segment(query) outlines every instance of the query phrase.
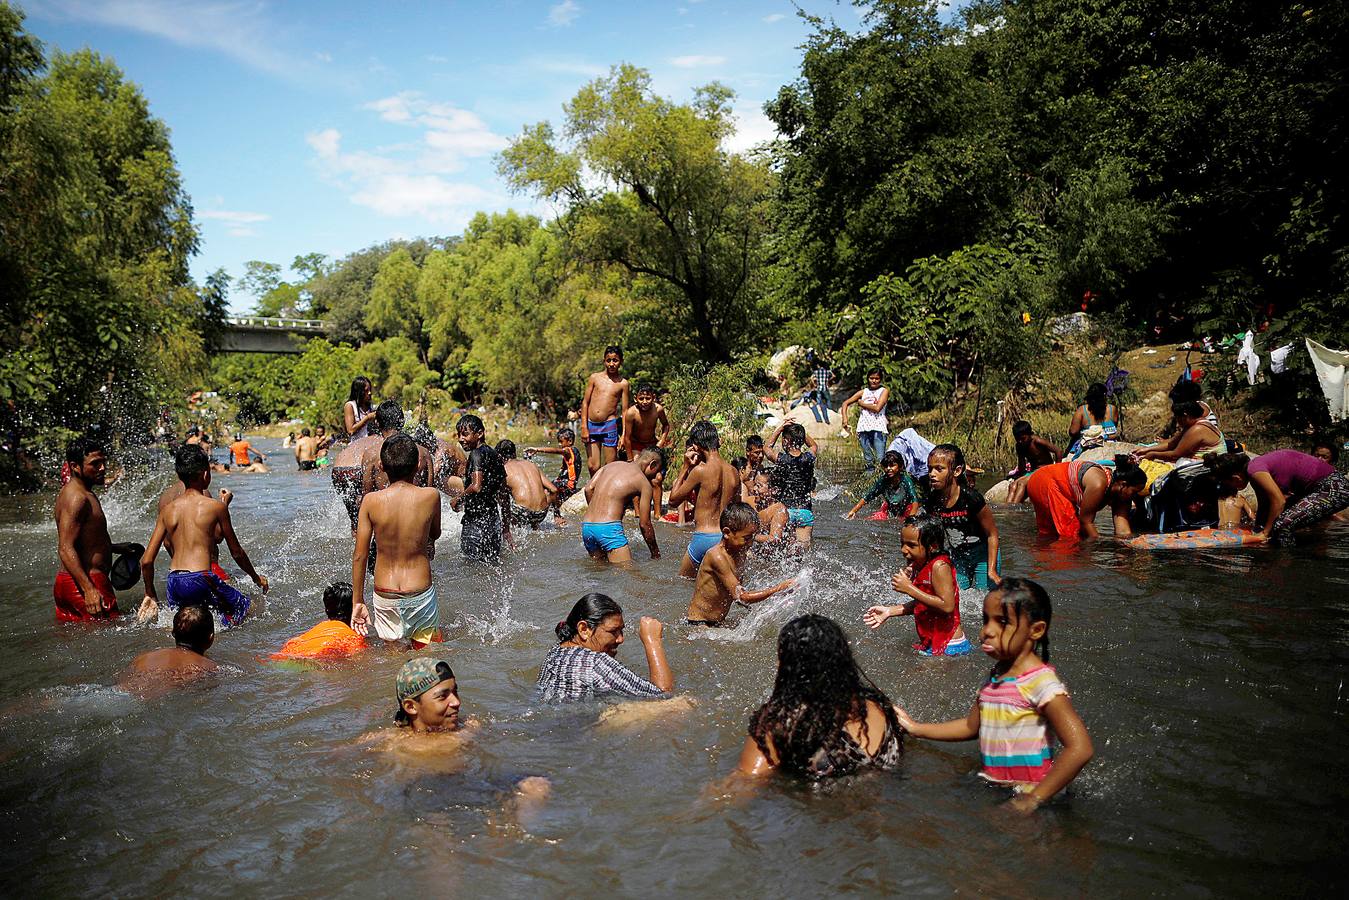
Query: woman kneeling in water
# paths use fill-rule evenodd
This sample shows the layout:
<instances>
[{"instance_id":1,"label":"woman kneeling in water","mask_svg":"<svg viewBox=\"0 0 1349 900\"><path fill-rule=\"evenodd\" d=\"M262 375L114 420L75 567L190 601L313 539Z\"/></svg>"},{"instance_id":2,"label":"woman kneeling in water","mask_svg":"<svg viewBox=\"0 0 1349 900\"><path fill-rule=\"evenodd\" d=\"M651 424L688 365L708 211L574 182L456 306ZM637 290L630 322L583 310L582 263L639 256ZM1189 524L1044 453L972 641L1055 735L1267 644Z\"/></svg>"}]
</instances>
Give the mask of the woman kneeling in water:
<instances>
[{"instance_id":1,"label":"woman kneeling in water","mask_svg":"<svg viewBox=\"0 0 1349 900\"><path fill-rule=\"evenodd\" d=\"M593 699L607 694L640 698L666 697L674 688L674 678L666 660L662 642L663 625L655 618L643 617L639 623L639 637L646 651L650 680L639 677L616 659L617 650L624 640L624 620L621 607L607 595L590 592L576 603L565 621L557 623L556 632L559 642L548 654L541 668L536 687L536 699L551 703Z\"/></svg>"},{"instance_id":2,"label":"woman kneeling in water","mask_svg":"<svg viewBox=\"0 0 1349 900\"><path fill-rule=\"evenodd\" d=\"M850 774L867 765L887 770L897 768L903 755L903 734L891 702L857 666L841 628L828 617L808 613L791 620L781 630L778 642L778 670L771 698L753 714L737 771L744 775L762 775L778 768L814 779Z\"/></svg>"}]
</instances>

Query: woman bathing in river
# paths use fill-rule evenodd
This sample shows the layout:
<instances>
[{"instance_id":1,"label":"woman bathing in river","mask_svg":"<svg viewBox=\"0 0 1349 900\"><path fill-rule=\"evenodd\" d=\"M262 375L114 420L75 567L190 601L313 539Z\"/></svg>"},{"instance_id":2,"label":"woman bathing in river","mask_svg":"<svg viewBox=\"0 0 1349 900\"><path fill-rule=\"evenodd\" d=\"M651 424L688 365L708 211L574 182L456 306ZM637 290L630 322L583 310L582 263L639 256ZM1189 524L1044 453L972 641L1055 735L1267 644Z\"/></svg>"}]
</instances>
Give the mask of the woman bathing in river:
<instances>
[{"instance_id":1,"label":"woman bathing in river","mask_svg":"<svg viewBox=\"0 0 1349 900\"><path fill-rule=\"evenodd\" d=\"M639 637L645 649L650 679L641 678L615 659L617 651L624 641L624 620L621 607L605 594L589 593L577 601L567 618L555 627L559 642L548 654L541 668L536 687L536 699L552 703L585 700L607 695L647 698L666 697L674 688L674 677L667 662L662 642L662 625L656 618L642 617L639 624Z\"/></svg>"},{"instance_id":2,"label":"woman bathing in river","mask_svg":"<svg viewBox=\"0 0 1349 900\"><path fill-rule=\"evenodd\" d=\"M1349 507L1349 480L1322 459L1292 449L1281 449L1251 459L1244 453L1210 454L1203 460L1219 480L1220 490L1235 492L1250 484L1256 492L1258 503L1256 535L1278 546L1290 546L1295 542L1294 531L1329 519Z\"/></svg>"},{"instance_id":3,"label":"woman bathing in river","mask_svg":"<svg viewBox=\"0 0 1349 900\"><path fill-rule=\"evenodd\" d=\"M1095 539L1100 536L1095 523L1096 515L1108 505L1112 512L1116 537L1128 537L1133 534L1128 519L1134 499L1146 488L1147 476L1127 455L1117 455L1113 469L1098 463L1076 460L1042 467L1032 474L1026 489L1035 510L1038 531L1041 535L1076 540L1082 537Z\"/></svg>"}]
</instances>

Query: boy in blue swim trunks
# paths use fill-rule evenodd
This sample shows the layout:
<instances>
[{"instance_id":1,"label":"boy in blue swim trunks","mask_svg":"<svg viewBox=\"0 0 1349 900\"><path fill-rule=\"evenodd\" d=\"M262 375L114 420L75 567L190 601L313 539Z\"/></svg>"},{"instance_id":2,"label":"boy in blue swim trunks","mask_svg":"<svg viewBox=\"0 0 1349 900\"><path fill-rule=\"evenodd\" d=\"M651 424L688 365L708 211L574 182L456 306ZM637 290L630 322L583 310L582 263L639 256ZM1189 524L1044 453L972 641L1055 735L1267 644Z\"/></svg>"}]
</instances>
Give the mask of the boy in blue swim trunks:
<instances>
[{"instance_id":1,"label":"boy in blue swim trunks","mask_svg":"<svg viewBox=\"0 0 1349 900\"><path fill-rule=\"evenodd\" d=\"M205 453L198 445L183 445L175 454L175 470L184 486L183 493L161 508L152 537L141 561L145 590L142 612L146 617L157 615L158 602L154 581L154 562L165 542L171 547L171 569L167 578L167 604L174 609L197 604L216 610L227 627L238 625L247 614L261 612L261 601L254 602L224 582L212 570L212 555L217 541L224 539L236 564L266 593L268 580L257 573L235 534L227 504L206 494L210 481L210 463Z\"/></svg>"},{"instance_id":2,"label":"boy in blue swim trunks","mask_svg":"<svg viewBox=\"0 0 1349 900\"><path fill-rule=\"evenodd\" d=\"M737 469L719 455L720 439L715 426L709 421L699 421L692 426L685 455L685 467L670 493L669 502L672 508L694 497L694 529L687 552L681 563L680 574L685 577L695 576L706 552L722 540L720 517L729 504L738 499L740 491L740 478Z\"/></svg>"},{"instance_id":3,"label":"boy in blue swim trunks","mask_svg":"<svg viewBox=\"0 0 1349 900\"><path fill-rule=\"evenodd\" d=\"M619 374L623 359L622 349L614 344L606 348L604 358L604 371L592 374L588 379L581 408L581 437L586 446L589 473L593 477L598 469L617 458L620 423L624 412L630 404L630 386L628 380Z\"/></svg>"},{"instance_id":4,"label":"boy in blue swim trunks","mask_svg":"<svg viewBox=\"0 0 1349 900\"><path fill-rule=\"evenodd\" d=\"M662 455L657 449L647 449L640 454L635 462L615 461L603 467L588 483L585 490L588 505L582 524L582 540L589 555L594 559L616 563L630 561L632 557L622 520L627 509L633 508L638 515L642 533L653 560L660 557L652 520L653 496L653 483L663 468Z\"/></svg>"}]
</instances>

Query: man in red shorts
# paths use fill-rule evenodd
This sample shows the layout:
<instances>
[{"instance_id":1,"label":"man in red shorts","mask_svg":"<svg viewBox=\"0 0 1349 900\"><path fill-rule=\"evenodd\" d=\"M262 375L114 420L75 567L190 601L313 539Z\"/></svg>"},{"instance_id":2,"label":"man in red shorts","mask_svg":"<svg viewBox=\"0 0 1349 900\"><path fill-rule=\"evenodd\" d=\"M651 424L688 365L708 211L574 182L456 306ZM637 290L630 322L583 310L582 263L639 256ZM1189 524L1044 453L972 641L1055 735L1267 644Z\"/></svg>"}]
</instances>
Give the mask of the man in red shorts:
<instances>
[{"instance_id":1,"label":"man in red shorts","mask_svg":"<svg viewBox=\"0 0 1349 900\"><path fill-rule=\"evenodd\" d=\"M81 437L67 447L66 460L69 479L59 492L54 511L58 535L58 551L61 567L56 577L53 591L57 621L84 621L113 618L119 614L116 597L108 575L114 553L134 552L136 544L111 544L103 509L92 489L106 482L106 456L100 444L92 438Z\"/></svg>"}]
</instances>

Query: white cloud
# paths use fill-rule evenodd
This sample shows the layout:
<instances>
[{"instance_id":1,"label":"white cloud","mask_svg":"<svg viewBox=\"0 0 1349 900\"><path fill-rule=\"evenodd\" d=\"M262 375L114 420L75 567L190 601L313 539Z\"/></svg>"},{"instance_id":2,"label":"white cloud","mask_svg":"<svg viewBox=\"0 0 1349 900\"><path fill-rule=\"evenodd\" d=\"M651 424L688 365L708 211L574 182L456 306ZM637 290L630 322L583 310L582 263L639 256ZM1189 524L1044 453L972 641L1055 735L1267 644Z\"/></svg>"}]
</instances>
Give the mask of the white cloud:
<instances>
[{"instance_id":1,"label":"white cloud","mask_svg":"<svg viewBox=\"0 0 1349 900\"><path fill-rule=\"evenodd\" d=\"M330 128L322 131L306 135L306 141L322 158L331 159L337 156L339 152L341 135L337 129Z\"/></svg>"},{"instance_id":2,"label":"white cloud","mask_svg":"<svg viewBox=\"0 0 1349 900\"><path fill-rule=\"evenodd\" d=\"M85 22L127 29L155 36L185 47L201 47L220 52L254 68L280 75L290 76L296 74L297 65L293 56L270 45L269 39L272 29L264 19L262 3L219 0L215 2L194 2L190 0L48 0L32 9L36 14L52 19Z\"/></svg>"},{"instance_id":3,"label":"white cloud","mask_svg":"<svg viewBox=\"0 0 1349 900\"><path fill-rule=\"evenodd\" d=\"M782 20L786 18L785 14L776 13L763 17L762 21L771 24Z\"/></svg>"},{"instance_id":4,"label":"white cloud","mask_svg":"<svg viewBox=\"0 0 1349 900\"><path fill-rule=\"evenodd\" d=\"M331 63L333 60L333 56L329 53L320 51L314 53L315 60L325 63Z\"/></svg>"},{"instance_id":5,"label":"white cloud","mask_svg":"<svg viewBox=\"0 0 1349 900\"><path fill-rule=\"evenodd\" d=\"M222 221L228 224L239 226L267 221L271 218L269 214L248 211L206 210L196 212L201 219Z\"/></svg>"},{"instance_id":6,"label":"white cloud","mask_svg":"<svg viewBox=\"0 0 1349 900\"><path fill-rule=\"evenodd\" d=\"M237 237L253 237L257 236L257 232L253 229L245 227L228 227L227 232L230 236Z\"/></svg>"},{"instance_id":7,"label":"white cloud","mask_svg":"<svg viewBox=\"0 0 1349 900\"><path fill-rule=\"evenodd\" d=\"M571 25L580 14L581 8L574 0L565 0L550 7L548 15L548 23L555 27L562 27Z\"/></svg>"},{"instance_id":8,"label":"white cloud","mask_svg":"<svg viewBox=\"0 0 1349 900\"><path fill-rule=\"evenodd\" d=\"M416 91L406 91L366 104L365 108L377 112L384 121L422 129L421 146L424 152L419 164L435 171L455 171L463 167L463 159L486 156L503 149L507 143L506 139L494 133L478 115L450 104L433 101Z\"/></svg>"},{"instance_id":9,"label":"white cloud","mask_svg":"<svg viewBox=\"0 0 1349 900\"><path fill-rule=\"evenodd\" d=\"M437 54L430 54L425 57L425 59L430 62L440 64L449 63L450 59L445 56Z\"/></svg>"},{"instance_id":10,"label":"white cloud","mask_svg":"<svg viewBox=\"0 0 1349 900\"><path fill-rule=\"evenodd\" d=\"M686 55L671 58L668 62L679 68L693 68L723 65L728 60L723 56L701 55Z\"/></svg>"},{"instance_id":11,"label":"white cloud","mask_svg":"<svg viewBox=\"0 0 1349 900\"><path fill-rule=\"evenodd\" d=\"M733 111L736 122L736 132L725 140L725 148L734 152L741 153L778 138L778 133L775 125L763 112L760 106L753 104L737 104Z\"/></svg>"}]
</instances>

